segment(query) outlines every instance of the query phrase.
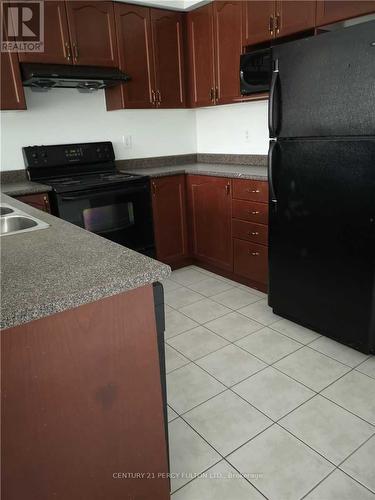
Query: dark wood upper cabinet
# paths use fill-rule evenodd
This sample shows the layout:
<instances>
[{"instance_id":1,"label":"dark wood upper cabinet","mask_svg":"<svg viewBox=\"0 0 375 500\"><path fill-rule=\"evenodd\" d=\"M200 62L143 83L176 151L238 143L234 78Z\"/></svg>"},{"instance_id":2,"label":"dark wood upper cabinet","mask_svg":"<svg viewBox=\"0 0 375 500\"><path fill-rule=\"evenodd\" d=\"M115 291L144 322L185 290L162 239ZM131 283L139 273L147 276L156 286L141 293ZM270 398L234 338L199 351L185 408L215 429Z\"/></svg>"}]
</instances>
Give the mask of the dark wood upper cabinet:
<instances>
[{"instance_id":1,"label":"dark wood upper cabinet","mask_svg":"<svg viewBox=\"0 0 375 500\"><path fill-rule=\"evenodd\" d=\"M189 49L189 78L191 97L190 95L191 105L196 107L203 106L209 106L214 104L215 82L214 57L213 9L211 3L205 6L187 13L187 33Z\"/></svg>"},{"instance_id":2,"label":"dark wood upper cabinet","mask_svg":"<svg viewBox=\"0 0 375 500\"><path fill-rule=\"evenodd\" d=\"M24 91L22 84L22 80L20 72L19 62L17 53L12 52L0 51L0 110L19 110L26 109L26 105ZM1 25L2 31L6 38L7 27L5 25L5 19L1 18L2 27Z\"/></svg>"},{"instance_id":3,"label":"dark wood upper cabinet","mask_svg":"<svg viewBox=\"0 0 375 500\"><path fill-rule=\"evenodd\" d=\"M119 53L120 69L131 76L131 80L125 84L106 90L107 110L126 108L151 108L155 107L170 108L185 107L183 29L183 14L166 10L149 8L136 5L121 3L115 3L115 15Z\"/></svg>"},{"instance_id":4,"label":"dark wood upper cabinet","mask_svg":"<svg viewBox=\"0 0 375 500\"><path fill-rule=\"evenodd\" d=\"M174 267L183 265L189 254L188 244L186 214L185 179L185 175L177 175L168 177L156 178L151 180L155 240L156 244L157 259Z\"/></svg>"},{"instance_id":5,"label":"dark wood upper cabinet","mask_svg":"<svg viewBox=\"0 0 375 500\"><path fill-rule=\"evenodd\" d=\"M1 75L1 93L0 110L19 110L26 109L26 105L24 91L20 71L18 57L17 53L3 52L0 53Z\"/></svg>"},{"instance_id":6,"label":"dark wood upper cabinet","mask_svg":"<svg viewBox=\"0 0 375 500\"><path fill-rule=\"evenodd\" d=\"M300 1L281 0L276 2L276 16L275 37L281 37L289 35L311 29L315 28L316 6L316 0Z\"/></svg>"},{"instance_id":7,"label":"dark wood upper cabinet","mask_svg":"<svg viewBox=\"0 0 375 500\"><path fill-rule=\"evenodd\" d=\"M185 103L184 78L183 28L183 16L181 13L157 9L151 9L151 19L155 76L155 83L156 99L159 107L166 108L173 108L184 107Z\"/></svg>"},{"instance_id":8,"label":"dark wood upper cabinet","mask_svg":"<svg viewBox=\"0 0 375 500\"><path fill-rule=\"evenodd\" d=\"M216 77L215 100L216 104L223 104L233 102L233 98L240 97L240 86L239 75L240 55L242 51L242 3L235 0L230 1L218 1L213 3L215 44L215 61Z\"/></svg>"},{"instance_id":9,"label":"dark wood upper cabinet","mask_svg":"<svg viewBox=\"0 0 375 500\"><path fill-rule=\"evenodd\" d=\"M245 46L264 42L270 40L274 35L274 23L275 1L260 0L262 1L254 0L251 1L246 1L242 2L243 8L243 45Z\"/></svg>"},{"instance_id":10,"label":"dark wood upper cabinet","mask_svg":"<svg viewBox=\"0 0 375 500\"><path fill-rule=\"evenodd\" d=\"M224 270L232 271L233 267L232 252L231 219L232 214L231 207L231 197L230 192L231 188L230 179L216 177L187 175L188 195L188 211L190 226L191 248L193 257L198 260Z\"/></svg>"},{"instance_id":11,"label":"dark wood upper cabinet","mask_svg":"<svg viewBox=\"0 0 375 500\"><path fill-rule=\"evenodd\" d=\"M327 24L375 12L375 1L365 1L357 0L347 1L333 0L335 1L317 0L317 11L316 22L317 26L321 26Z\"/></svg>"},{"instance_id":12,"label":"dark wood upper cabinet","mask_svg":"<svg viewBox=\"0 0 375 500\"><path fill-rule=\"evenodd\" d=\"M35 52L19 52L19 61L24 62L62 64L72 64L72 56L70 43L68 23L66 13L65 1L46 1L44 4L44 51L39 53Z\"/></svg>"},{"instance_id":13,"label":"dark wood upper cabinet","mask_svg":"<svg viewBox=\"0 0 375 500\"><path fill-rule=\"evenodd\" d=\"M119 68L131 76L131 80L125 84L111 88L106 90L107 109L136 108L149 108L154 106L154 72L152 52L152 40L150 20L150 8L136 5L121 3L115 3L115 16L119 54Z\"/></svg>"},{"instance_id":14,"label":"dark wood upper cabinet","mask_svg":"<svg viewBox=\"0 0 375 500\"><path fill-rule=\"evenodd\" d=\"M252 0L243 2L243 45L251 45L269 41L274 38L282 37L310 29L315 28L316 0L298 1L299 0L258 1Z\"/></svg>"},{"instance_id":15,"label":"dark wood upper cabinet","mask_svg":"<svg viewBox=\"0 0 375 500\"><path fill-rule=\"evenodd\" d=\"M113 2L107 1L82 1L77 0L66 2L67 13L72 51L73 63L79 65L107 66L112 67L118 66L118 56L114 15L114 9Z\"/></svg>"}]
</instances>

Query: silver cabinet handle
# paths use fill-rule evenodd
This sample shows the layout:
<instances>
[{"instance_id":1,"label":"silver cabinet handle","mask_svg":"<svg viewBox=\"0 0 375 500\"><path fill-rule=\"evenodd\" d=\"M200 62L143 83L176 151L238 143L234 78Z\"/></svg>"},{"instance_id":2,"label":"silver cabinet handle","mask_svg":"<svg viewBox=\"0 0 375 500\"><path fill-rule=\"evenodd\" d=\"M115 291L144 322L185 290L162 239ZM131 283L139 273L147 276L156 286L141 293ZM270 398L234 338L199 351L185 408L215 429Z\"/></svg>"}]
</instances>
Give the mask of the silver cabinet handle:
<instances>
[{"instance_id":1,"label":"silver cabinet handle","mask_svg":"<svg viewBox=\"0 0 375 500\"><path fill-rule=\"evenodd\" d=\"M259 252L250 252L250 255L255 256L259 256Z\"/></svg>"},{"instance_id":2,"label":"silver cabinet handle","mask_svg":"<svg viewBox=\"0 0 375 500\"><path fill-rule=\"evenodd\" d=\"M249 235L255 236L259 235L259 232L249 232Z\"/></svg>"},{"instance_id":3,"label":"silver cabinet handle","mask_svg":"<svg viewBox=\"0 0 375 500\"><path fill-rule=\"evenodd\" d=\"M257 215L261 212L257 211L251 211L249 212L253 215Z\"/></svg>"}]
</instances>

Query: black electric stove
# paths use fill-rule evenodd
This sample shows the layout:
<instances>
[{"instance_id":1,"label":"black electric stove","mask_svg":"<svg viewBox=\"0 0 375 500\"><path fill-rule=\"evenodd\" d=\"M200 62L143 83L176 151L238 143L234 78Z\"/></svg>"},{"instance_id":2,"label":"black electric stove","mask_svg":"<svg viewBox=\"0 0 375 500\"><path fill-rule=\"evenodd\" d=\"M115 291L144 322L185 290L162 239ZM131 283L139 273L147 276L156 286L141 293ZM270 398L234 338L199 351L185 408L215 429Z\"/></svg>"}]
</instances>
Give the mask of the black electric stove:
<instances>
[{"instance_id":1,"label":"black electric stove","mask_svg":"<svg viewBox=\"0 0 375 500\"><path fill-rule=\"evenodd\" d=\"M108 186L135 180L139 181L140 177L144 179L146 177L133 174L119 173L113 172L115 173L103 173L83 175L77 175L68 177L44 179L42 183L48 183L56 192L60 193L92 188L101 188L103 185Z\"/></svg>"},{"instance_id":2,"label":"black electric stove","mask_svg":"<svg viewBox=\"0 0 375 500\"><path fill-rule=\"evenodd\" d=\"M114 150L111 142L87 143L23 147L23 155L29 179L51 186L51 204L54 215L118 243L150 256L155 256L150 188L149 177L119 172L116 168Z\"/></svg>"}]
</instances>

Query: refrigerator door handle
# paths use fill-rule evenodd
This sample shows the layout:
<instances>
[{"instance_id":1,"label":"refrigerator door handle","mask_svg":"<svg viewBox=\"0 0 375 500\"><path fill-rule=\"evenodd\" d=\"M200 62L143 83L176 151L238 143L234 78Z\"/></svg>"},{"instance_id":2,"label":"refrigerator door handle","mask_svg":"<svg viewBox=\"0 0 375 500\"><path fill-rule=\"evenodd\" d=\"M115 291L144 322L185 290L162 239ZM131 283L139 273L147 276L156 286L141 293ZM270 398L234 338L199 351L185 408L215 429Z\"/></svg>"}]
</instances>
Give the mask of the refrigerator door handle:
<instances>
[{"instance_id":1,"label":"refrigerator door handle","mask_svg":"<svg viewBox=\"0 0 375 500\"><path fill-rule=\"evenodd\" d=\"M269 190L270 200L275 208L276 208L277 201L273 182L273 167L275 159L275 149L277 146L277 142L275 141L270 141L269 151L268 156L268 174Z\"/></svg>"},{"instance_id":2,"label":"refrigerator door handle","mask_svg":"<svg viewBox=\"0 0 375 500\"><path fill-rule=\"evenodd\" d=\"M278 60L275 60L275 68L272 73L272 77L271 81L269 101L268 115L269 123L269 133L271 138L276 136L278 131L278 127L279 115L278 110L279 108L276 94L279 81L279 77Z\"/></svg>"}]
</instances>

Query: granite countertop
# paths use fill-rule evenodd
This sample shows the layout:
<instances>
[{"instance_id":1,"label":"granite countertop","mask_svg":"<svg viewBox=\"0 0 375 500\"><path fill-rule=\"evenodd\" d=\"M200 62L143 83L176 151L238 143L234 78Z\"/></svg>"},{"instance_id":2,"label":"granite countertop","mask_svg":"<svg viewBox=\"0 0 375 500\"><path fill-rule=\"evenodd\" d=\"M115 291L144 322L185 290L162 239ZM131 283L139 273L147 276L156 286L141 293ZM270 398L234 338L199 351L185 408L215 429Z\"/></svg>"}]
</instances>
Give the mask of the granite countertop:
<instances>
[{"instance_id":1,"label":"granite countertop","mask_svg":"<svg viewBox=\"0 0 375 500\"><path fill-rule=\"evenodd\" d=\"M51 187L41 183L33 182L29 181L26 176L26 172L23 168L19 170L1 172L1 192L6 194L10 196L18 196L30 194L44 193L45 192L51 191Z\"/></svg>"},{"instance_id":2,"label":"granite countertop","mask_svg":"<svg viewBox=\"0 0 375 500\"><path fill-rule=\"evenodd\" d=\"M1 328L9 328L87 303L92 302L167 278L171 272L170 267L127 248L119 245L44 212L33 208L1 193L0 201L11 205L49 224L49 228L1 237Z\"/></svg>"},{"instance_id":3,"label":"granite countertop","mask_svg":"<svg viewBox=\"0 0 375 500\"><path fill-rule=\"evenodd\" d=\"M154 178L159 177L182 174L187 174L204 175L234 178L261 180L267 180L267 166L225 164L203 163L194 163L190 164L169 166L145 167L138 167L134 168L120 167L120 171L123 172L147 175Z\"/></svg>"},{"instance_id":4,"label":"granite countertop","mask_svg":"<svg viewBox=\"0 0 375 500\"><path fill-rule=\"evenodd\" d=\"M10 196L18 196L32 194L42 193L46 192L51 191L52 187L39 183L33 182L26 180L22 181L10 182L2 182L1 188L1 192L2 192Z\"/></svg>"},{"instance_id":5,"label":"granite countertop","mask_svg":"<svg viewBox=\"0 0 375 500\"><path fill-rule=\"evenodd\" d=\"M180 164L173 164L174 157L166 157L136 160L130 160L130 164L127 166L128 160L123 160L117 161L117 167L120 172L132 173L150 176L154 178L159 177L182 174L190 174L216 176L222 177L261 180L267 180L267 168L264 163L256 164L251 156L252 164L241 164L217 162L199 162L194 161L194 155L181 155L191 162ZM51 187L41 183L32 182L27 179L25 170L19 170L4 172L1 175L1 192L11 196L17 196L40 193L51 191ZM223 155L201 155L204 156L212 156L210 160ZM232 155L228 155L224 160L229 160ZM259 155L255 157L264 159Z\"/></svg>"}]
</instances>

